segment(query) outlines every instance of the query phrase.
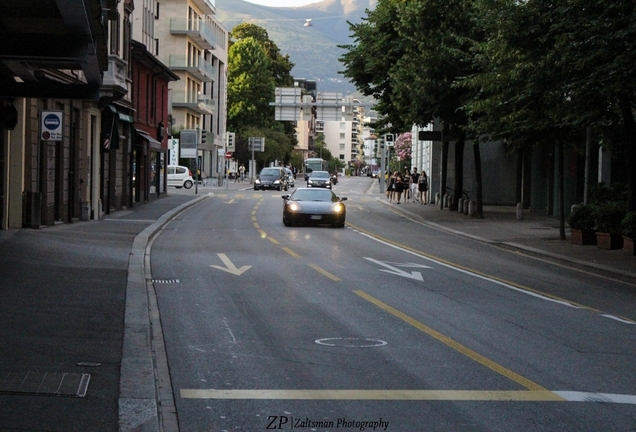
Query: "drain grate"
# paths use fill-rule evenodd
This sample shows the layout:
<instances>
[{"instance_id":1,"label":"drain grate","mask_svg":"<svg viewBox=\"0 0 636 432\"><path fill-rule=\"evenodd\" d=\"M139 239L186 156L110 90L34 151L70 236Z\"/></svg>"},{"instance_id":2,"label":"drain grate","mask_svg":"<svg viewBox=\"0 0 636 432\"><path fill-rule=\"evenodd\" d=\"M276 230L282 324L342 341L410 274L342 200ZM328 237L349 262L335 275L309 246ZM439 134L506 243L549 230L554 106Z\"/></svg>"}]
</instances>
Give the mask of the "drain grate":
<instances>
[{"instance_id":1,"label":"drain grate","mask_svg":"<svg viewBox=\"0 0 636 432\"><path fill-rule=\"evenodd\" d=\"M84 397L87 391L91 375L82 373L46 372L39 372L29 371L25 372L5 371L0 371L0 393L27 393L32 394L77 397Z\"/></svg>"},{"instance_id":2,"label":"drain grate","mask_svg":"<svg viewBox=\"0 0 636 432\"><path fill-rule=\"evenodd\" d=\"M152 279L152 283L159 284L179 284L181 280L177 279Z\"/></svg>"}]
</instances>

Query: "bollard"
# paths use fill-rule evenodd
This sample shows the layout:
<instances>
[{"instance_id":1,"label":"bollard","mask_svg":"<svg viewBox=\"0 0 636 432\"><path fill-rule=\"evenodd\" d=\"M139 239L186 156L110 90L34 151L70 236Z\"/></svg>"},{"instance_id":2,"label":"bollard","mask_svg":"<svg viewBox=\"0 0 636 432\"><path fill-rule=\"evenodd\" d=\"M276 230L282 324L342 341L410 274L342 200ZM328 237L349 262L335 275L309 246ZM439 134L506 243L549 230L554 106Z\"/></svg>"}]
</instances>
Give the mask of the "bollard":
<instances>
[{"instance_id":1,"label":"bollard","mask_svg":"<svg viewBox=\"0 0 636 432\"><path fill-rule=\"evenodd\" d=\"M463 212L463 207L465 199L463 197L459 199L458 204L457 211L459 212Z\"/></svg>"},{"instance_id":2,"label":"bollard","mask_svg":"<svg viewBox=\"0 0 636 432\"><path fill-rule=\"evenodd\" d=\"M469 205L470 201L468 199L464 201L463 212L466 215L470 214L469 213Z\"/></svg>"},{"instance_id":3,"label":"bollard","mask_svg":"<svg viewBox=\"0 0 636 432\"><path fill-rule=\"evenodd\" d=\"M443 208L448 208L449 195L447 194L445 194L443 200Z\"/></svg>"},{"instance_id":4,"label":"bollard","mask_svg":"<svg viewBox=\"0 0 636 432\"><path fill-rule=\"evenodd\" d=\"M524 210L523 207L523 203L517 203L516 208L516 216L517 220L523 220L524 218L524 213L523 215Z\"/></svg>"},{"instance_id":5,"label":"bollard","mask_svg":"<svg viewBox=\"0 0 636 432\"><path fill-rule=\"evenodd\" d=\"M468 209L467 213L470 217L474 217L476 213L476 202L472 200L468 202Z\"/></svg>"}]
</instances>

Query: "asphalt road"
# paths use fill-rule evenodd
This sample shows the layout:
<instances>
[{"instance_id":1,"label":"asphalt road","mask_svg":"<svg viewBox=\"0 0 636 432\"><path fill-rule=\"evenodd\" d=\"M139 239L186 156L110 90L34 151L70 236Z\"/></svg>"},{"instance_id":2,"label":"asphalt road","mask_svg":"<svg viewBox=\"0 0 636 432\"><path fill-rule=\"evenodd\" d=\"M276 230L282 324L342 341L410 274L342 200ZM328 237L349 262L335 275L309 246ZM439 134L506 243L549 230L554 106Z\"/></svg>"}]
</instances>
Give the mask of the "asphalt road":
<instances>
[{"instance_id":1,"label":"asphalt road","mask_svg":"<svg viewBox=\"0 0 636 432\"><path fill-rule=\"evenodd\" d=\"M343 178L335 193L347 196L347 229L282 226L282 192L218 191L168 224L152 245L151 262L180 431L341 430L376 430L403 431L632 430L636 424L635 326L611 318L615 315L635 317L621 282L601 278L512 253L424 226L391 211L363 194L369 182Z\"/></svg>"}]
</instances>

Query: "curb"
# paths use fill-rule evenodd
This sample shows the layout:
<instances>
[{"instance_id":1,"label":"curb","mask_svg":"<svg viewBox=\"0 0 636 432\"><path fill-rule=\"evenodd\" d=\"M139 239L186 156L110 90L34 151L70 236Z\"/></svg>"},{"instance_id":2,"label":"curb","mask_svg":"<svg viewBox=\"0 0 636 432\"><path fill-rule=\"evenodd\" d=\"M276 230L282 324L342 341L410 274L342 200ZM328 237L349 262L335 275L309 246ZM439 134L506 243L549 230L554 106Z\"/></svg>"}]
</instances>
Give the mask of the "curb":
<instances>
[{"instance_id":1,"label":"curb","mask_svg":"<svg viewBox=\"0 0 636 432\"><path fill-rule=\"evenodd\" d=\"M155 318L151 308L154 304L154 297L148 292L152 285L147 279L150 275L146 264L147 248L152 238L174 217L208 197L208 195L203 195L177 207L166 213L136 236L131 249L128 268L126 295L123 349L120 374L120 391L118 403L119 411L119 431L157 432L166 430L160 418L161 400L159 390L159 379L156 375L156 363L165 364L165 351L162 351L164 358L158 359L153 344L153 337L162 336L161 329L151 324L151 314ZM162 392L172 389L166 389L166 382L161 382Z\"/></svg>"}]
</instances>

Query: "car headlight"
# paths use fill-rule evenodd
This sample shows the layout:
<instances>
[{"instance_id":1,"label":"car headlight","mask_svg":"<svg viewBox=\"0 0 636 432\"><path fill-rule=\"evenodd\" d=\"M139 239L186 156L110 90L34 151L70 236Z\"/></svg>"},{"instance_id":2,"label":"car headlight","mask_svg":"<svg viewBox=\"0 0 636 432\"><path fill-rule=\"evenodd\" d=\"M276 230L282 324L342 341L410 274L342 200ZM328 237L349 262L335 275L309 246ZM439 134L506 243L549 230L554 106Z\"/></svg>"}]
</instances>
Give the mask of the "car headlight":
<instances>
[{"instance_id":1,"label":"car headlight","mask_svg":"<svg viewBox=\"0 0 636 432\"><path fill-rule=\"evenodd\" d=\"M334 212L338 213L342 213L344 210L344 205L342 204L335 204L333 207Z\"/></svg>"},{"instance_id":2,"label":"car headlight","mask_svg":"<svg viewBox=\"0 0 636 432\"><path fill-rule=\"evenodd\" d=\"M300 206L295 202L289 202L287 205L289 210L294 212L300 210Z\"/></svg>"},{"instance_id":3,"label":"car headlight","mask_svg":"<svg viewBox=\"0 0 636 432\"><path fill-rule=\"evenodd\" d=\"M312 180L308 180L308 184L313 184L313 181Z\"/></svg>"},{"instance_id":4,"label":"car headlight","mask_svg":"<svg viewBox=\"0 0 636 432\"><path fill-rule=\"evenodd\" d=\"M272 183L275 184L280 184L280 180L276 180Z\"/></svg>"},{"instance_id":5,"label":"car headlight","mask_svg":"<svg viewBox=\"0 0 636 432\"><path fill-rule=\"evenodd\" d=\"M260 179L256 178L255 181L256 184L260 184Z\"/></svg>"}]
</instances>

